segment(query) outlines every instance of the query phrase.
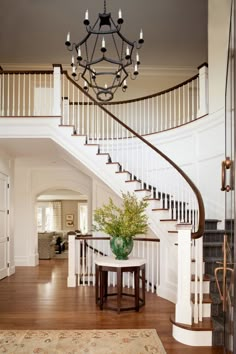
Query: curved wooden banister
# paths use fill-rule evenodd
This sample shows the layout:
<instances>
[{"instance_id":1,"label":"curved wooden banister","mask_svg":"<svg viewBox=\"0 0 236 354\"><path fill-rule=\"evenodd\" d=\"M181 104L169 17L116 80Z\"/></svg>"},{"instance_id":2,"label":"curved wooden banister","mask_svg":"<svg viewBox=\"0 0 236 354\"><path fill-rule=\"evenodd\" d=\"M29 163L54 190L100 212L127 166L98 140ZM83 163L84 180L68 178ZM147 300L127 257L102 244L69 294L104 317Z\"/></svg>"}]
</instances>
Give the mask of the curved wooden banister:
<instances>
[{"instance_id":1,"label":"curved wooden banister","mask_svg":"<svg viewBox=\"0 0 236 354\"><path fill-rule=\"evenodd\" d=\"M173 168L179 172L179 173L189 185L193 191L197 199L199 208L199 221L198 230L192 233L192 238L194 239L198 238L202 236L204 232L205 217L205 213L203 200L200 192L196 186L193 182L181 168L174 163L171 159L142 136L135 131L120 120L103 105L98 102L91 96L86 92L69 76L67 71L63 71L69 81L74 85L85 95L98 106L108 115L114 120L126 129L132 134L140 140L146 145L148 146L159 155L169 163Z\"/></svg>"},{"instance_id":2,"label":"curved wooden banister","mask_svg":"<svg viewBox=\"0 0 236 354\"><path fill-rule=\"evenodd\" d=\"M20 75L27 74L25 75L34 74L53 74L53 70L16 70L18 71L14 70L5 70L1 71L1 73L8 74L13 74Z\"/></svg>"},{"instance_id":3,"label":"curved wooden banister","mask_svg":"<svg viewBox=\"0 0 236 354\"><path fill-rule=\"evenodd\" d=\"M197 78L198 78L199 75L197 74L192 77L193 78L188 79L183 82L172 87L168 89L166 89L157 93L141 97L128 100L121 101L103 102L102 105L110 105L123 104L127 104L153 98L168 93L177 89L191 82Z\"/></svg>"}]
</instances>

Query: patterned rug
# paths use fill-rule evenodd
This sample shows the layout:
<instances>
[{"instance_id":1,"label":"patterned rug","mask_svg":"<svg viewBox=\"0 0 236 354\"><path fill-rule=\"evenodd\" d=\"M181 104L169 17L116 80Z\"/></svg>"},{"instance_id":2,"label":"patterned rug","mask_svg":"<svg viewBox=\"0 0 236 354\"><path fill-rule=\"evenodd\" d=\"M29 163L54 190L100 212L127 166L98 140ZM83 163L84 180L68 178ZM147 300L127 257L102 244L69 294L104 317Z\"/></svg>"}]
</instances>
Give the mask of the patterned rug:
<instances>
[{"instance_id":1,"label":"patterned rug","mask_svg":"<svg viewBox=\"0 0 236 354\"><path fill-rule=\"evenodd\" d=\"M83 354L158 354L164 354L166 353L155 329L143 329L135 330L130 330L25 330L0 330L0 353L13 353L30 354L34 353L47 354L74 354L78 353Z\"/></svg>"}]
</instances>

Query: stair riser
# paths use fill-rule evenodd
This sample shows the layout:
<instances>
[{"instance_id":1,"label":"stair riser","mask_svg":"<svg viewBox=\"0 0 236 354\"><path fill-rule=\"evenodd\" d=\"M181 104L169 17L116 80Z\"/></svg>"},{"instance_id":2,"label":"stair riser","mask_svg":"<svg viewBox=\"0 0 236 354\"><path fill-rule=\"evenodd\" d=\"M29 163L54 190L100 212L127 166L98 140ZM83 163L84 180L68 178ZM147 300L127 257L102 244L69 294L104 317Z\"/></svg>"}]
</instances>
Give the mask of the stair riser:
<instances>
[{"instance_id":1,"label":"stair riser","mask_svg":"<svg viewBox=\"0 0 236 354\"><path fill-rule=\"evenodd\" d=\"M136 193L137 197L140 199L151 197L151 192L147 190L137 190Z\"/></svg>"},{"instance_id":2,"label":"stair riser","mask_svg":"<svg viewBox=\"0 0 236 354\"><path fill-rule=\"evenodd\" d=\"M125 182L130 180L130 174L128 173L118 173L116 174L117 178L119 178L122 183L122 181Z\"/></svg>"},{"instance_id":3,"label":"stair riser","mask_svg":"<svg viewBox=\"0 0 236 354\"><path fill-rule=\"evenodd\" d=\"M191 274L194 275L195 273L195 262L192 262L191 265ZM206 272L205 271L205 263L203 263L202 268L203 268L202 270L202 274L203 276Z\"/></svg>"},{"instance_id":4,"label":"stair riser","mask_svg":"<svg viewBox=\"0 0 236 354\"><path fill-rule=\"evenodd\" d=\"M126 187L127 191L132 192L134 192L136 190L141 189L141 183L137 181L134 181L126 183Z\"/></svg>"},{"instance_id":5,"label":"stair riser","mask_svg":"<svg viewBox=\"0 0 236 354\"><path fill-rule=\"evenodd\" d=\"M204 281L206 282L203 282L203 289L202 289L204 294L209 294L210 286L210 282L207 281L208 282ZM191 283L191 292L194 293L195 291L195 283L193 280ZM197 292L200 293L199 284L197 286Z\"/></svg>"},{"instance_id":6,"label":"stair riser","mask_svg":"<svg viewBox=\"0 0 236 354\"><path fill-rule=\"evenodd\" d=\"M215 269L216 268L222 265L217 264L214 262L205 262L205 270L206 274L209 274L214 275L214 271Z\"/></svg>"},{"instance_id":7,"label":"stair riser","mask_svg":"<svg viewBox=\"0 0 236 354\"><path fill-rule=\"evenodd\" d=\"M217 246L213 247L204 247L203 256L204 257L219 257L219 259L222 259L223 255L222 254L222 246Z\"/></svg>"},{"instance_id":8,"label":"stair riser","mask_svg":"<svg viewBox=\"0 0 236 354\"><path fill-rule=\"evenodd\" d=\"M218 221L216 220L206 220L205 225L205 230L216 230L217 228Z\"/></svg>"},{"instance_id":9,"label":"stair riser","mask_svg":"<svg viewBox=\"0 0 236 354\"><path fill-rule=\"evenodd\" d=\"M203 304L203 317L211 317L211 304L209 303L210 304L206 303L208 304Z\"/></svg>"},{"instance_id":10,"label":"stair riser","mask_svg":"<svg viewBox=\"0 0 236 354\"><path fill-rule=\"evenodd\" d=\"M222 242L223 244L224 233L205 233L203 237L203 241L206 242Z\"/></svg>"},{"instance_id":11,"label":"stair riser","mask_svg":"<svg viewBox=\"0 0 236 354\"><path fill-rule=\"evenodd\" d=\"M219 331L221 330L214 332L213 330L212 341L212 346L222 346L224 342L224 335L223 331Z\"/></svg>"},{"instance_id":12,"label":"stair riser","mask_svg":"<svg viewBox=\"0 0 236 354\"><path fill-rule=\"evenodd\" d=\"M218 304L215 303L211 305L211 313L212 317L216 317L221 315L223 310L223 306L222 303Z\"/></svg>"}]
</instances>

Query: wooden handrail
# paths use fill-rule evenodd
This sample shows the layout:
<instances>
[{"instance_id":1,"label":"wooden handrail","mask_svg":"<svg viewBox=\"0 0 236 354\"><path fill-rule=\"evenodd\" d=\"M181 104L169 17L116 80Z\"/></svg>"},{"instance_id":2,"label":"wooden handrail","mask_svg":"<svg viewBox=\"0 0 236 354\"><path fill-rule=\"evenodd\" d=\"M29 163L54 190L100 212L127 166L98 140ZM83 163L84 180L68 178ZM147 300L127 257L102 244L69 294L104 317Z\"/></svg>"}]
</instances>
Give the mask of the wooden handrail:
<instances>
[{"instance_id":1,"label":"wooden handrail","mask_svg":"<svg viewBox=\"0 0 236 354\"><path fill-rule=\"evenodd\" d=\"M109 240L112 238L108 236L96 237L95 237L91 235L81 235L74 238L77 240L96 240L94 241L101 240ZM137 237L133 237L133 240L136 241L142 241L155 242L159 242L161 241L157 238L153 238ZM76 232L70 232L69 231L68 236L72 235L76 235Z\"/></svg>"},{"instance_id":2,"label":"wooden handrail","mask_svg":"<svg viewBox=\"0 0 236 354\"><path fill-rule=\"evenodd\" d=\"M203 200L200 192L196 186L183 170L166 155L147 140L142 136L135 131L120 120L112 113L108 109L98 102L91 96L86 92L69 76L67 71L63 71L69 81L73 84L85 95L104 111L108 115L114 120L121 125L140 140L143 142L164 159L175 169L176 169L189 185L193 191L197 199L199 207L199 221L198 230L192 233L192 239L196 239L202 236L204 232L205 226L205 212Z\"/></svg>"},{"instance_id":3,"label":"wooden handrail","mask_svg":"<svg viewBox=\"0 0 236 354\"><path fill-rule=\"evenodd\" d=\"M53 70L26 70L28 71L22 70L15 71L13 70L4 70L0 71L1 73L6 74L17 74L21 75L26 74L26 75L33 74L53 74Z\"/></svg>"},{"instance_id":4,"label":"wooden handrail","mask_svg":"<svg viewBox=\"0 0 236 354\"><path fill-rule=\"evenodd\" d=\"M157 93L151 94L152 95L143 96L141 97L128 100L121 101L103 102L102 105L108 105L123 104L127 104L153 98L153 97L157 97L175 90L191 82L197 78L198 78L199 75L197 74L192 77L193 78L188 79L183 82L172 87L168 89L166 89Z\"/></svg>"}]
</instances>

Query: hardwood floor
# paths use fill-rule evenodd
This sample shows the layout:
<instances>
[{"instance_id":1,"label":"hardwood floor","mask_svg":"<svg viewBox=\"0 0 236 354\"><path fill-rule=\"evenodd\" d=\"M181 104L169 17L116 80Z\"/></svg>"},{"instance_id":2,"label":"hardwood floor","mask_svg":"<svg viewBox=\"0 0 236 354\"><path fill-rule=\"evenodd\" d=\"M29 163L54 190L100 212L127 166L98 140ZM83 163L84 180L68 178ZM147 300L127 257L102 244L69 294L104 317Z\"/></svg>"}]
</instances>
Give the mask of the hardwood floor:
<instances>
[{"instance_id":1,"label":"hardwood floor","mask_svg":"<svg viewBox=\"0 0 236 354\"><path fill-rule=\"evenodd\" d=\"M192 347L181 344L174 340L171 333L172 327L169 319L174 310L173 304L151 293L146 293L146 305L142 307L139 313L135 312L122 312L120 315L113 311L107 310L100 311L99 307L95 303L95 291L94 287L87 287L67 288L67 259L41 260L39 266L35 267L17 267L15 274L0 281L0 329L86 329L151 328L155 328L168 354L196 354L200 353L211 354L219 354L223 353L222 348L197 347Z\"/></svg>"}]
</instances>

